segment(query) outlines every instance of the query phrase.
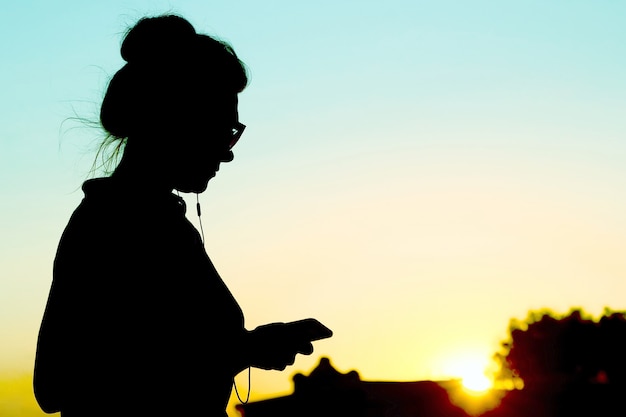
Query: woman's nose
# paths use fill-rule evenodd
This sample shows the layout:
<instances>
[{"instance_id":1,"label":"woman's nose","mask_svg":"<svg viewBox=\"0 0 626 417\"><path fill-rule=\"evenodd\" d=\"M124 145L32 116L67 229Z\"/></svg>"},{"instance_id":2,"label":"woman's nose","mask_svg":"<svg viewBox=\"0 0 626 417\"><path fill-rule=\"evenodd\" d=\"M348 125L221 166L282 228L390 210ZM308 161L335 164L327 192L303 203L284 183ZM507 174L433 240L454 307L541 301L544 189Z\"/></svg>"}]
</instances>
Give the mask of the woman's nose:
<instances>
[{"instance_id":1,"label":"woman's nose","mask_svg":"<svg viewBox=\"0 0 626 417\"><path fill-rule=\"evenodd\" d=\"M221 155L220 162L231 162L234 158L234 153L231 151L233 150L229 150L225 152Z\"/></svg>"}]
</instances>

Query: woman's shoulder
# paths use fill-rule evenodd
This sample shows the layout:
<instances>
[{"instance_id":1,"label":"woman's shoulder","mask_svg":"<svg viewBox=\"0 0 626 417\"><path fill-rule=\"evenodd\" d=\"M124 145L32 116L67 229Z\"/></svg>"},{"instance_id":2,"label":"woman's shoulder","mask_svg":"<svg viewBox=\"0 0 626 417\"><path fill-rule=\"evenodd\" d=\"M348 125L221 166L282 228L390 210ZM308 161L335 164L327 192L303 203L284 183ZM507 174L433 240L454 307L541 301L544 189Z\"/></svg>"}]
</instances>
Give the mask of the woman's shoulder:
<instances>
[{"instance_id":1,"label":"woman's shoulder","mask_svg":"<svg viewBox=\"0 0 626 417\"><path fill-rule=\"evenodd\" d=\"M197 232L186 218L186 208L184 200L171 192L154 193L136 189L114 178L107 177L87 180L82 186L84 197L72 214L63 234L62 240L78 244L108 245L114 242L115 246L136 245L141 241L142 248L181 239L186 242L191 234L195 238Z\"/></svg>"},{"instance_id":2,"label":"woman's shoulder","mask_svg":"<svg viewBox=\"0 0 626 417\"><path fill-rule=\"evenodd\" d=\"M125 181L110 177L104 177L86 180L81 187L85 196L81 205L87 206L92 210L101 210L121 212L127 215L137 215L150 216L151 213L158 213L159 218L165 214L184 216L186 211L184 200L180 197L168 191L157 191L134 186Z\"/></svg>"}]
</instances>

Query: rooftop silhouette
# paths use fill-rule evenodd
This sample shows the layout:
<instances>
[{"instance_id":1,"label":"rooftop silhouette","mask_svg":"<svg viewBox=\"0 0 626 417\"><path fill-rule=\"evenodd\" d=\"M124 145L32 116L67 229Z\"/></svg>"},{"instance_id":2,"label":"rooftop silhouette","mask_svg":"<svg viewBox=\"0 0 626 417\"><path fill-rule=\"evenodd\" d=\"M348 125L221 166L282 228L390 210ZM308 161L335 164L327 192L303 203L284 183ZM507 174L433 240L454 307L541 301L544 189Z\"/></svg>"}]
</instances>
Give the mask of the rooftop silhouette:
<instances>
[{"instance_id":1,"label":"rooftop silhouette","mask_svg":"<svg viewBox=\"0 0 626 417\"><path fill-rule=\"evenodd\" d=\"M353 370L343 374L333 367L329 358L323 357L316 368L312 370L308 376L298 373L293 378L294 391L291 395L235 405L242 417L281 417L294 416L311 417L316 416L339 417L352 416L357 417L412 416L447 417L469 417L465 411L451 402L445 386L459 383L454 381L418 381L402 382L362 380L358 372Z\"/></svg>"}]
</instances>

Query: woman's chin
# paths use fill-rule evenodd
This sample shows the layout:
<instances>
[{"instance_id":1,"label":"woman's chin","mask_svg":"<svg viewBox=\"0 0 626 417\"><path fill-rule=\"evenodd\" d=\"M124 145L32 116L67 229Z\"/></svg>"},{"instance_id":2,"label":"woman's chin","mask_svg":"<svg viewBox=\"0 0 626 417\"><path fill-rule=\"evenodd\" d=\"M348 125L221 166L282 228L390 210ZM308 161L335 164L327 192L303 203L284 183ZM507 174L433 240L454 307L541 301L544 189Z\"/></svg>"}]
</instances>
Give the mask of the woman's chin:
<instances>
[{"instance_id":1,"label":"woman's chin","mask_svg":"<svg viewBox=\"0 0 626 417\"><path fill-rule=\"evenodd\" d=\"M206 174L201 178L188 178L184 181L181 180L176 188L178 191L186 193L202 193L207 189L209 181L216 176L216 170Z\"/></svg>"},{"instance_id":2,"label":"woman's chin","mask_svg":"<svg viewBox=\"0 0 626 417\"><path fill-rule=\"evenodd\" d=\"M183 184L176 187L176 188L179 192L188 193L201 193L203 192L207 189L210 178L209 179L201 183L187 184Z\"/></svg>"}]
</instances>

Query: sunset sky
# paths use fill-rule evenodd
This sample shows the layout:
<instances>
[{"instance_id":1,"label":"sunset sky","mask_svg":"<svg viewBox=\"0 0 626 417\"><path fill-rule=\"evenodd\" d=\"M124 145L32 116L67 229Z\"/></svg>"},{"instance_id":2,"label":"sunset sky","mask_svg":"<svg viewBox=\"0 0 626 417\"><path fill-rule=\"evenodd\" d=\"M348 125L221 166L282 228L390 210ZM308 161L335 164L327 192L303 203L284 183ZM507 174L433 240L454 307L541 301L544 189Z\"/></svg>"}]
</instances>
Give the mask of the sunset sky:
<instances>
[{"instance_id":1,"label":"sunset sky","mask_svg":"<svg viewBox=\"0 0 626 417\"><path fill-rule=\"evenodd\" d=\"M252 370L252 400L290 392L293 373L310 371L324 355L343 373L355 368L365 380L443 379L460 375L464 363L486 363L506 336L510 318L524 318L529 310L547 307L563 313L576 306L598 316L606 308L626 310L626 3L611 1L466 1L462 0L312 1L130 1L4 1L0 9L1 86L0 118L0 416L38 416L30 388L36 337L51 281L52 262L60 234L82 196L80 185L87 177L102 131L72 118L95 119L108 80L123 63L118 51L124 31L142 16L171 12L187 17L199 31L229 41L250 70L250 85L240 96L240 120L247 126L232 163L225 165L200 198L207 251L245 312L248 329L269 322L315 317L334 330L334 338L315 343L316 351L283 372ZM237 378L240 391L247 392L245 374ZM198 226L195 210L189 210L189 219ZM103 256L115 263L114 252ZM195 195L183 196L195 204Z\"/></svg>"}]
</instances>

